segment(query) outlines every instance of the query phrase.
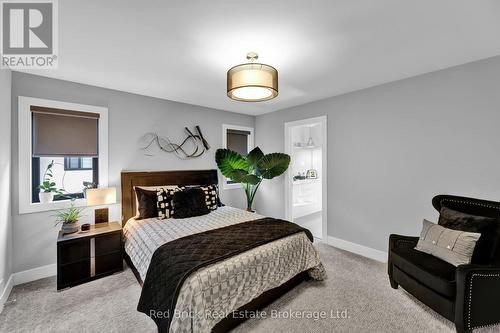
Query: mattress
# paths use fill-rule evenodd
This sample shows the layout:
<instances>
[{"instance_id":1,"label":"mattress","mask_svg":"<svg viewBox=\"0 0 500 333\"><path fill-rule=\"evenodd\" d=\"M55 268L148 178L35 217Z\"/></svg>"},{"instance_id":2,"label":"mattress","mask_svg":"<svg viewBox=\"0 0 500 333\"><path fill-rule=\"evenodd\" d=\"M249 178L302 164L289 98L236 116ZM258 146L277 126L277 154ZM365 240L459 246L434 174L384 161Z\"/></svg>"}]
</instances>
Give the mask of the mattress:
<instances>
[{"instance_id":1,"label":"mattress","mask_svg":"<svg viewBox=\"0 0 500 333\"><path fill-rule=\"evenodd\" d=\"M326 276L318 254L312 244L304 233L298 233L261 246L203 268L190 275L185 281L179 293L170 327L170 332L210 332L211 328L228 314L246 304L266 291L281 285L299 273L307 270L313 279L321 280ZM224 206L206 215L183 219L168 219L162 220L155 218L140 220L130 219L124 227L125 250L144 282L148 267L155 250L162 245L175 239L217 228L262 218L263 216L236 208Z\"/></svg>"}]
</instances>

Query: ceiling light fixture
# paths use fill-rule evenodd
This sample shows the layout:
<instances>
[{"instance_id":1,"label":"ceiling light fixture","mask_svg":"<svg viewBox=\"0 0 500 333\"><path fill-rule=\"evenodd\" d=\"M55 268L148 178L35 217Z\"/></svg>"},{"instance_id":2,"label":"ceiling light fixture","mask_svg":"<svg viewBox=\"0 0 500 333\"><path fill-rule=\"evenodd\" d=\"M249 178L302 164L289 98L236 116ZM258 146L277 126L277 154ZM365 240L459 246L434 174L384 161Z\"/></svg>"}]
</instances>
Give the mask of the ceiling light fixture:
<instances>
[{"instance_id":1,"label":"ceiling light fixture","mask_svg":"<svg viewBox=\"0 0 500 333\"><path fill-rule=\"evenodd\" d=\"M247 53L247 59L252 62L235 66L228 70L227 75L227 96L233 100L249 102L256 102L269 100L275 98L278 94L278 71L273 67L268 65L254 62L258 59L258 54L253 52Z\"/></svg>"}]
</instances>

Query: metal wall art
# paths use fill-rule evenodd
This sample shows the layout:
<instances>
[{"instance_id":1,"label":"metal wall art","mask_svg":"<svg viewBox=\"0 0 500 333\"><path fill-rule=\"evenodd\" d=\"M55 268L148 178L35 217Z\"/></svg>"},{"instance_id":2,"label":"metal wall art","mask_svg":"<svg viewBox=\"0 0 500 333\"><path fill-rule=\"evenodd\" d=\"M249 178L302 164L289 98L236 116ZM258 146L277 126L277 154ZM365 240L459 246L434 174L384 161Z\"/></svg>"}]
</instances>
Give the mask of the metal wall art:
<instances>
[{"instance_id":1,"label":"metal wall art","mask_svg":"<svg viewBox=\"0 0 500 333\"><path fill-rule=\"evenodd\" d=\"M171 142L168 137L161 136L156 133L147 133L141 138L142 146L139 148L143 150L146 156L155 156L155 150L157 150L169 153L173 153L178 157L182 159L196 158L202 155L211 148L210 146L203 136L199 126L195 126L195 130L197 134L195 134L186 127L187 137L182 142L178 144Z\"/></svg>"}]
</instances>

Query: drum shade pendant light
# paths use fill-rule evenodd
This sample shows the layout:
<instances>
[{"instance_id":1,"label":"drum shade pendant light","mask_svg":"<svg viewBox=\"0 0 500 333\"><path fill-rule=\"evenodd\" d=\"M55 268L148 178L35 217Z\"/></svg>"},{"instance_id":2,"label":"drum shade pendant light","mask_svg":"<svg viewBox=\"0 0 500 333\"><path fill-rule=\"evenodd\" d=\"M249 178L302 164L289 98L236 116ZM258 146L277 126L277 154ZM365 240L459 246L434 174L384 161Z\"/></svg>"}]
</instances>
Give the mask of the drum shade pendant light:
<instances>
[{"instance_id":1,"label":"drum shade pendant light","mask_svg":"<svg viewBox=\"0 0 500 333\"><path fill-rule=\"evenodd\" d=\"M247 54L247 58L251 63L240 64L228 70L227 75L227 96L234 100L248 102L256 102L269 100L275 98L278 94L278 71L273 67L268 65L254 62L258 59L258 54L253 52Z\"/></svg>"}]
</instances>

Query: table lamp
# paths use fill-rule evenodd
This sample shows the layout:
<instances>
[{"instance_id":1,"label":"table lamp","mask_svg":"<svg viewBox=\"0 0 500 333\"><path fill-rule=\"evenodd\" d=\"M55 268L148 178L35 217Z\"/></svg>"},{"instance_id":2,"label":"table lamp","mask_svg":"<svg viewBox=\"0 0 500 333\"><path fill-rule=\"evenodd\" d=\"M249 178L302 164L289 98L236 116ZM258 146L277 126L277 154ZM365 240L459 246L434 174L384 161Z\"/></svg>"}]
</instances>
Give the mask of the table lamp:
<instances>
[{"instance_id":1,"label":"table lamp","mask_svg":"<svg viewBox=\"0 0 500 333\"><path fill-rule=\"evenodd\" d=\"M116 202L116 188L112 187L107 188L87 189L86 192L87 206L93 206L115 204ZM109 222L109 210L106 206L106 208L95 209L95 224Z\"/></svg>"}]
</instances>

